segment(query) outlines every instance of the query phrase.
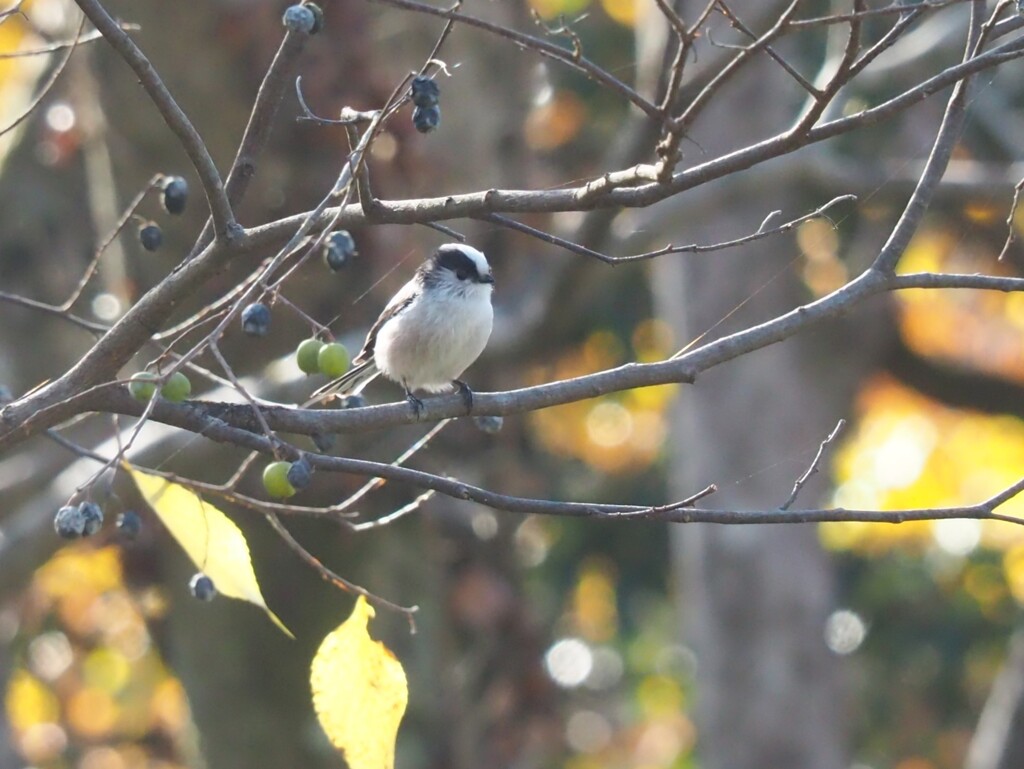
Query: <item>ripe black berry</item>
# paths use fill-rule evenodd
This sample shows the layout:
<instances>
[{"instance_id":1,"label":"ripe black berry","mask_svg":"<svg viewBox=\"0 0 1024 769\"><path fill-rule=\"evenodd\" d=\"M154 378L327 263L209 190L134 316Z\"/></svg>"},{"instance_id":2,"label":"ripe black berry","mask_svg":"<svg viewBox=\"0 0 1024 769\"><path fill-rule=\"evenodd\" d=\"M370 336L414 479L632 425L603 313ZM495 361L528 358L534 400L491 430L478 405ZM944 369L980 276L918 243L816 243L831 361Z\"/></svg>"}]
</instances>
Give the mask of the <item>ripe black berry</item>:
<instances>
[{"instance_id":1,"label":"ripe black berry","mask_svg":"<svg viewBox=\"0 0 1024 769\"><path fill-rule=\"evenodd\" d=\"M83 502L79 507L80 513L83 523L83 529L82 536L88 537L93 535L99 531L102 526L104 518L102 510L99 505L93 502Z\"/></svg>"},{"instance_id":2,"label":"ripe black berry","mask_svg":"<svg viewBox=\"0 0 1024 769\"><path fill-rule=\"evenodd\" d=\"M61 537L67 539L75 539L82 536L85 528L85 522L79 507L68 505L60 508L57 512L54 519L54 527L57 534Z\"/></svg>"},{"instance_id":3,"label":"ripe black berry","mask_svg":"<svg viewBox=\"0 0 1024 769\"><path fill-rule=\"evenodd\" d=\"M161 186L162 192L162 205L167 212L174 215L179 215L184 212L187 203L188 195L188 185L185 179L179 176L168 176L163 178Z\"/></svg>"},{"instance_id":4,"label":"ripe black berry","mask_svg":"<svg viewBox=\"0 0 1024 769\"><path fill-rule=\"evenodd\" d=\"M217 594L216 588L212 580L206 575L200 572L194 575L189 582L189 589L192 595L199 600L206 602L212 601Z\"/></svg>"},{"instance_id":5,"label":"ripe black berry","mask_svg":"<svg viewBox=\"0 0 1024 769\"><path fill-rule=\"evenodd\" d=\"M417 131L424 134L432 132L439 126L441 118L440 108L437 105L423 107L418 105L413 112L412 119L414 125Z\"/></svg>"},{"instance_id":6,"label":"ripe black berry","mask_svg":"<svg viewBox=\"0 0 1024 769\"><path fill-rule=\"evenodd\" d=\"M439 86L436 80L421 75L414 78L411 84L411 97L414 104L418 107L434 107L438 105L440 92Z\"/></svg>"},{"instance_id":7,"label":"ripe black berry","mask_svg":"<svg viewBox=\"0 0 1024 769\"><path fill-rule=\"evenodd\" d=\"M142 526L142 522L140 516L134 511L129 510L120 514L116 520L116 526L121 537L128 541L134 541L141 532Z\"/></svg>"},{"instance_id":8,"label":"ripe black berry","mask_svg":"<svg viewBox=\"0 0 1024 769\"><path fill-rule=\"evenodd\" d=\"M345 230L339 230L332 233L323 243L322 250L324 261L332 271L338 271L348 264L357 253L356 244L350 233Z\"/></svg>"},{"instance_id":9,"label":"ripe black berry","mask_svg":"<svg viewBox=\"0 0 1024 769\"><path fill-rule=\"evenodd\" d=\"M161 247L163 240L162 230L159 226L152 222L148 222L141 226L138 231L138 237L141 244L145 250L152 252L156 251Z\"/></svg>"},{"instance_id":10,"label":"ripe black berry","mask_svg":"<svg viewBox=\"0 0 1024 769\"><path fill-rule=\"evenodd\" d=\"M287 473L287 480L296 490L300 490L308 486L311 481L312 472L312 468L306 459L302 458L297 461L292 463Z\"/></svg>"},{"instance_id":11,"label":"ripe black berry","mask_svg":"<svg viewBox=\"0 0 1024 769\"><path fill-rule=\"evenodd\" d=\"M320 6L315 3L310 2L305 5L314 14L314 26L310 29L309 34L314 35L321 31L324 25L324 15Z\"/></svg>"},{"instance_id":12,"label":"ripe black berry","mask_svg":"<svg viewBox=\"0 0 1024 769\"><path fill-rule=\"evenodd\" d=\"M351 395L345 396L340 400L339 407L343 409L362 408L367 406L368 402L365 397L360 394L355 394Z\"/></svg>"},{"instance_id":13,"label":"ripe black berry","mask_svg":"<svg viewBox=\"0 0 1024 769\"><path fill-rule=\"evenodd\" d=\"M283 25L290 31L306 34L310 34L316 24L316 18L313 12L309 7L301 5L292 5L285 10L282 20Z\"/></svg>"},{"instance_id":14,"label":"ripe black berry","mask_svg":"<svg viewBox=\"0 0 1024 769\"><path fill-rule=\"evenodd\" d=\"M243 311L241 318L243 332L250 336L259 337L266 336L269 331L271 316L269 308L265 305L261 303L254 303L247 306Z\"/></svg>"}]
</instances>

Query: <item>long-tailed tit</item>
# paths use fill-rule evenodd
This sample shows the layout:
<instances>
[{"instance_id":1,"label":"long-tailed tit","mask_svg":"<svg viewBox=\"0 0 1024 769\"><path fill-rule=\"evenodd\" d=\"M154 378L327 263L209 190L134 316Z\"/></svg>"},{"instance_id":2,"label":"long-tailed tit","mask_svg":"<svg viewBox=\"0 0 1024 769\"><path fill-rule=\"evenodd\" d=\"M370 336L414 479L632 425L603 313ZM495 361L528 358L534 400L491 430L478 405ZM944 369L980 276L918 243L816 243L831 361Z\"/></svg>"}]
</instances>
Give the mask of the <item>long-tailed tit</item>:
<instances>
[{"instance_id":1,"label":"long-tailed tit","mask_svg":"<svg viewBox=\"0 0 1024 769\"><path fill-rule=\"evenodd\" d=\"M471 408L473 391L458 378L481 354L491 333L493 317L491 301L494 279L485 254L465 244L444 244L419 267L413 278L394 295L370 330L362 349L353 361L354 367L344 375L316 391L313 398L335 393L356 394L380 374L401 385L417 413L422 409L422 403L413 393L418 390L434 394L456 385Z\"/></svg>"}]
</instances>

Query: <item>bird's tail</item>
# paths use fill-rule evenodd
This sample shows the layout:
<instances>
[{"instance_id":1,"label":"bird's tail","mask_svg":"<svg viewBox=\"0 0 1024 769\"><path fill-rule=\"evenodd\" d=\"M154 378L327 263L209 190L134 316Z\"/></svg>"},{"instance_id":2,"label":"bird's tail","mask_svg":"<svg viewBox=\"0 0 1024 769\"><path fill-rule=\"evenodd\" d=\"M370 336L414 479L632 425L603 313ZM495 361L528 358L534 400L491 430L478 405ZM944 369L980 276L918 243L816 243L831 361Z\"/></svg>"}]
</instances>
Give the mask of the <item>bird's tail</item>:
<instances>
[{"instance_id":1,"label":"bird's tail","mask_svg":"<svg viewBox=\"0 0 1024 769\"><path fill-rule=\"evenodd\" d=\"M324 385L313 392L307 405L325 400L330 396L336 394L348 395L357 394L370 382L377 377L380 373L373 358L370 359L356 366L340 377Z\"/></svg>"}]
</instances>

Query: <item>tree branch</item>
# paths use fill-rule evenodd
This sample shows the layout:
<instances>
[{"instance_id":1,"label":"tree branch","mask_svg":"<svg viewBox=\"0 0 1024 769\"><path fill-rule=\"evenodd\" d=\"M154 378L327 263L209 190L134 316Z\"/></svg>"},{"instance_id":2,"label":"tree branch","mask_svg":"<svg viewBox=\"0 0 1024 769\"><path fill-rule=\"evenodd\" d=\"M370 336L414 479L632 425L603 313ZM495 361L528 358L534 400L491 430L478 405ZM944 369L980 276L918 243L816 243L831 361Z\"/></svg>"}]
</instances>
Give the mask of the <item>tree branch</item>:
<instances>
[{"instance_id":1,"label":"tree branch","mask_svg":"<svg viewBox=\"0 0 1024 769\"><path fill-rule=\"evenodd\" d=\"M151 63L121 26L114 20L97 0L74 0L109 43L133 70L167 124L178 137L200 179L210 208L217 240L229 242L239 236L239 229L220 176L203 140L189 119L176 102Z\"/></svg>"}]
</instances>

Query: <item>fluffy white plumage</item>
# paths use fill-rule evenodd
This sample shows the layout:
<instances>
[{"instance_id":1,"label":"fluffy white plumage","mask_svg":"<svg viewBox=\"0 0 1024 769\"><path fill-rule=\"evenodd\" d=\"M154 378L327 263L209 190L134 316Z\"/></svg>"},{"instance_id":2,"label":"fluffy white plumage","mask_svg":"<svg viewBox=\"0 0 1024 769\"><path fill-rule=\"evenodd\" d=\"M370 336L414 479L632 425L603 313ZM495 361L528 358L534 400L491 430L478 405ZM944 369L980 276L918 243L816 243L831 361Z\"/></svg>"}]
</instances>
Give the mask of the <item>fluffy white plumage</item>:
<instances>
[{"instance_id":1,"label":"fluffy white plumage","mask_svg":"<svg viewBox=\"0 0 1024 769\"><path fill-rule=\"evenodd\" d=\"M370 331L361 351L354 360L355 367L343 376L317 391L316 397L331 393L349 394L358 392L380 374L402 386L417 409L420 403L413 393L418 390L433 393L443 391L456 384L471 399L471 391L457 379L481 354L490 336L493 319L491 300L494 284L491 269L483 252L463 244L447 244L440 247L417 271L414 277L393 296Z\"/></svg>"}]
</instances>

